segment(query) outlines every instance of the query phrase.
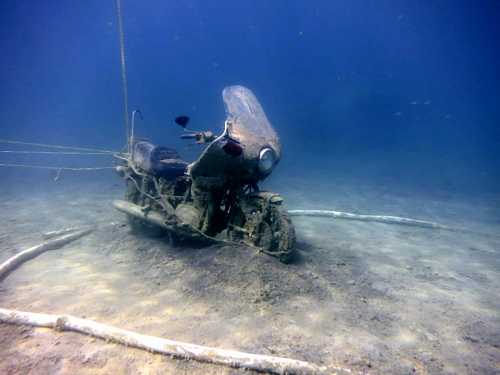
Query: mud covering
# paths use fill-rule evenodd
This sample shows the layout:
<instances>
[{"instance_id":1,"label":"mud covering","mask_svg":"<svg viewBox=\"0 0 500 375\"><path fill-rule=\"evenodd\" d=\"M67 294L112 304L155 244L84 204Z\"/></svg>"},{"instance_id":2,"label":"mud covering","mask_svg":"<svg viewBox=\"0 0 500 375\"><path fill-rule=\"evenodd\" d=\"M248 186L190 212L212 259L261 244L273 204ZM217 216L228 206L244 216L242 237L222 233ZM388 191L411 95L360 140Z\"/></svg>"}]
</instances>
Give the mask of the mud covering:
<instances>
[{"instance_id":1,"label":"mud covering","mask_svg":"<svg viewBox=\"0 0 500 375\"><path fill-rule=\"evenodd\" d=\"M135 165L146 172L154 175L158 177L173 178L183 175L187 167L187 163L181 159L177 151L173 149L155 145L146 141L141 141L134 144L133 155L133 161Z\"/></svg>"}]
</instances>

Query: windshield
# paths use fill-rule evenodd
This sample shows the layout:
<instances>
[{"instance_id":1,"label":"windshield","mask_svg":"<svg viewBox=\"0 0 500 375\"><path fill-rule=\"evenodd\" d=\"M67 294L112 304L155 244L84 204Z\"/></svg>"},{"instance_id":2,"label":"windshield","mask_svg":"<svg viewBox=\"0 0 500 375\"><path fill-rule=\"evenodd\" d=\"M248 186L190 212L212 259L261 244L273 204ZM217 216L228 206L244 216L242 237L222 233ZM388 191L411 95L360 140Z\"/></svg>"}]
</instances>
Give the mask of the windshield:
<instances>
[{"instance_id":1,"label":"windshield","mask_svg":"<svg viewBox=\"0 0 500 375\"><path fill-rule=\"evenodd\" d=\"M263 147L271 147L279 158L281 153L281 149L278 137L275 131L269 122L259 102L253 93L248 89L242 86L229 86L224 89L222 94L225 105L228 118L227 119L231 124L229 131L229 136L239 142L244 146L247 157L252 158L256 158Z\"/></svg>"},{"instance_id":2,"label":"windshield","mask_svg":"<svg viewBox=\"0 0 500 375\"><path fill-rule=\"evenodd\" d=\"M227 175L244 180L253 181L266 177L258 169L260 154L264 149L272 149L274 153L274 165L279 161L281 154L281 148L278 137L268 120L260 104L254 94L247 88L240 86L228 86L222 92L227 114L226 125L224 133L210 143L197 160L191 165L190 172L192 176L217 177Z\"/></svg>"}]
</instances>

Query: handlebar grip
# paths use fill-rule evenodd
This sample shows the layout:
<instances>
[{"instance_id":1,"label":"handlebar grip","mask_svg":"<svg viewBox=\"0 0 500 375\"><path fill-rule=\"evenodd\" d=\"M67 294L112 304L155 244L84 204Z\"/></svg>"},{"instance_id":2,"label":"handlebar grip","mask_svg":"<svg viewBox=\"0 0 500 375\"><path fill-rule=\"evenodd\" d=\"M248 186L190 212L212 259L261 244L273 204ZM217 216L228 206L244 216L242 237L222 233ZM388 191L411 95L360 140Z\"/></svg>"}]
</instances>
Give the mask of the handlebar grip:
<instances>
[{"instance_id":1,"label":"handlebar grip","mask_svg":"<svg viewBox=\"0 0 500 375\"><path fill-rule=\"evenodd\" d=\"M198 134L196 133L192 134L183 134L179 137L182 139L196 139L198 138Z\"/></svg>"}]
</instances>

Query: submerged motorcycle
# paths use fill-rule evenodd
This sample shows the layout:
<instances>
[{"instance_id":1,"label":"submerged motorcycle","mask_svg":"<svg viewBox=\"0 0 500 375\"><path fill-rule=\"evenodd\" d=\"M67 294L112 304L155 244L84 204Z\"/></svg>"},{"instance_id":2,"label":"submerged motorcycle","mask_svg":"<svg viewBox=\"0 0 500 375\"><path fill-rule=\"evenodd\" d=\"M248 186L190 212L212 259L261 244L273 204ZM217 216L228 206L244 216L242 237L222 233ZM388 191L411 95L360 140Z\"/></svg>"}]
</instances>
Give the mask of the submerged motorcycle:
<instances>
[{"instance_id":1,"label":"submerged motorcycle","mask_svg":"<svg viewBox=\"0 0 500 375\"><path fill-rule=\"evenodd\" d=\"M222 94L227 114L223 132L218 137L209 131L186 131L187 118L178 118L177 123L184 127L182 139L191 139L206 146L197 160L190 164L182 160L177 152L170 148L154 145L147 141L136 140L131 136L128 152L116 169L126 181L127 189L124 201L114 201L114 207L128 215L130 226L136 230L160 228L174 241L190 239L212 242L221 241L247 245L287 262L292 256L295 243L295 230L283 204L283 199L279 194L260 190L257 184L270 175L280 160L281 148L278 136L268 120L258 100L250 90L241 86L225 87Z\"/></svg>"}]
</instances>

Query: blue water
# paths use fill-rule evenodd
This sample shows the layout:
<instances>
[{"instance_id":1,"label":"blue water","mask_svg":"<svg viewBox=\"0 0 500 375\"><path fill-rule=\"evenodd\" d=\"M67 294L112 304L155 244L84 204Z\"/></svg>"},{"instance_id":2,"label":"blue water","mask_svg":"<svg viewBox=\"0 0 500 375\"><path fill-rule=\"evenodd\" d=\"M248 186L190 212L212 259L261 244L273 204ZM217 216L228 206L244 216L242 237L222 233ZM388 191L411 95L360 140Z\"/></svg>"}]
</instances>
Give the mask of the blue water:
<instances>
[{"instance_id":1,"label":"blue water","mask_svg":"<svg viewBox=\"0 0 500 375\"><path fill-rule=\"evenodd\" d=\"M28 262L0 284L0 307L37 312L71 314L143 333L222 348L291 357L319 364L345 366L364 373L497 374L500 361L500 244L500 0L156 0L142 1L122 0L130 111L140 108L145 120L137 122L137 135L161 145L177 147L185 159L193 161L202 149L178 139L182 132L174 123L175 116L190 115L192 129L221 132L225 118L222 89L231 85L244 85L254 92L280 136L283 148L282 160L263 187L283 194L288 209L330 209L365 214L406 216L466 230L453 232L379 223L293 217L297 238L297 262L286 265L251 248L218 245L204 248L175 247L165 240L138 235L128 229L125 216L111 207L111 200L123 198L124 184L114 171L62 172L1 166L7 163L60 167L112 167L113 159L107 156L8 154L4 150L35 150L31 147L2 143L3 139L121 151L125 143L120 54L115 0L55 1L0 0L0 238L0 262L42 241L40 233L88 224L98 227L89 237ZM0 373L126 373L143 372L221 374L218 368L150 357L74 335L12 329L0 323Z\"/></svg>"},{"instance_id":2,"label":"blue water","mask_svg":"<svg viewBox=\"0 0 500 375\"><path fill-rule=\"evenodd\" d=\"M372 179L384 176L409 186L418 186L422 180L439 190L448 189L472 194L497 192L500 186L500 79L498 50L500 3L496 1L284 1L135 1L122 0L130 101L130 110L140 107L146 120L139 125L139 135L148 137L158 143L182 147L172 120L178 114L190 115L194 128L220 130L225 118L221 92L226 85L243 84L255 92L282 139L285 156L276 174L304 173L324 170L327 177L345 174ZM52 2L5 0L0 4L0 137L10 139L120 149L124 143L122 98L116 13L114 1ZM186 158L196 157L194 150L187 150Z\"/></svg>"}]
</instances>

